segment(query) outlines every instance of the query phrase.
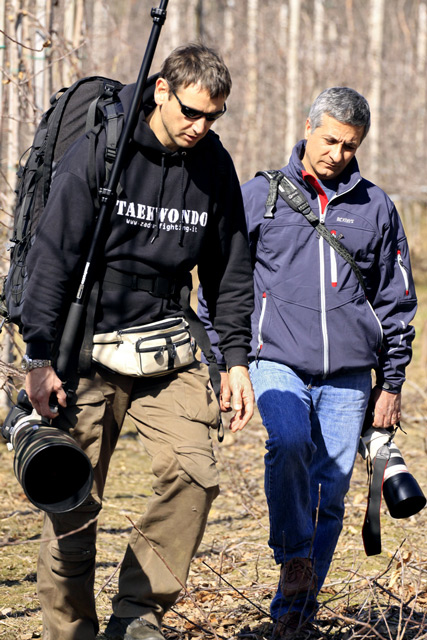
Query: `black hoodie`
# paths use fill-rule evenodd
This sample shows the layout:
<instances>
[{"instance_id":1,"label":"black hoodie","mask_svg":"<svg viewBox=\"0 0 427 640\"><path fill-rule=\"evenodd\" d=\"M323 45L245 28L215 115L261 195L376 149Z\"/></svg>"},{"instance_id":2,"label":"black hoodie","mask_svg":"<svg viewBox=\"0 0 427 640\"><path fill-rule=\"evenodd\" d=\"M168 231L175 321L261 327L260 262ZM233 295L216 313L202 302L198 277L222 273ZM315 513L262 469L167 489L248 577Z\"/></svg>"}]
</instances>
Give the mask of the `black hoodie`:
<instances>
[{"instance_id":1,"label":"black hoodie","mask_svg":"<svg viewBox=\"0 0 427 640\"><path fill-rule=\"evenodd\" d=\"M252 309L252 276L240 187L232 160L212 130L192 148L173 152L162 145L145 121L145 116L153 107L155 77L151 77L144 95L144 106L137 123L120 181L122 189L111 215L104 248L98 265L100 274L108 266L129 274L181 277L196 267L228 367L247 363L250 339L250 316ZM89 138L84 134L66 153L57 170L46 207L38 227L36 239L28 257L30 277L22 315L28 355L33 358L48 358L62 326L70 303L75 298L94 228L95 211L88 183ZM95 331L102 332L139 325L175 315L180 315L177 302L125 287L113 291L101 286ZM97 147L97 175L99 184L103 184L105 136L102 130ZM126 115L133 93L133 85L128 85L119 94Z\"/></svg>"}]
</instances>

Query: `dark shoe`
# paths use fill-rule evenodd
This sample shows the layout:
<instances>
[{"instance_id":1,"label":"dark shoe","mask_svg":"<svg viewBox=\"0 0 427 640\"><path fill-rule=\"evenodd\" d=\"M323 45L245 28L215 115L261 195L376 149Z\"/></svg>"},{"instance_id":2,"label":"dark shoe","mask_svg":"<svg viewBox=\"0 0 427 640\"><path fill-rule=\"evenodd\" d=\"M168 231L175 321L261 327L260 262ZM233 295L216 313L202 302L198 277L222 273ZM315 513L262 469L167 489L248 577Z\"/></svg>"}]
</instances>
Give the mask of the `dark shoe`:
<instances>
[{"instance_id":1,"label":"dark shoe","mask_svg":"<svg viewBox=\"0 0 427 640\"><path fill-rule=\"evenodd\" d=\"M273 640L289 640L293 639L304 640L312 639L321 637L317 629L313 624L303 617L301 613L297 611L293 611L287 613L280 617L275 626L272 637Z\"/></svg>"},{"instance_id":2,"label":"dark shoe","mask_svg":"<svg viewBox=\"0 0 427 640\"><path fill-rule=\"evenodd\" d=\"M135 618L120 618L112 614L105 630L104 635L101 635L101 638L105 638L109 640L123 640L125 635L126 630L129 624L131 624Z\"/></svg>"},{"instance_id":3,"label":"dark shoe","mask_svg":"<svg viewBox=\"0 0 427 640\"><path fill-rule=\"evenodd\" d=\"M143 618L139 618L134 620L128 626L125 633L124 640L166 640L162 634L157 626L152 624Z\"/></svg>"},{"instance_id":4,"label":"dark shoe","mask_svg":"<svg viewBox=\"0 0 427 640\"><path fill-rule=\"evenodd\" d=\"M317 576L314 571L312 563L309 558L303 558L297 557L291 559L281 567L280 582L281 591L285 600L290 600L297 596L305 596L309 594L316 595L317 589Z\"/></svg>"},{"instance_id":5,"label":"dark shoe","mask_svg":"<svg viewBox=\"0 0 427 640\"><path fill-rule=\"evenodd\" d=\"M120 618L112 614L109 621L105 632L98 637L108 640L165 640L163 636L155 625L153 625L143 618Z\"/></svg>"}]
</instances>

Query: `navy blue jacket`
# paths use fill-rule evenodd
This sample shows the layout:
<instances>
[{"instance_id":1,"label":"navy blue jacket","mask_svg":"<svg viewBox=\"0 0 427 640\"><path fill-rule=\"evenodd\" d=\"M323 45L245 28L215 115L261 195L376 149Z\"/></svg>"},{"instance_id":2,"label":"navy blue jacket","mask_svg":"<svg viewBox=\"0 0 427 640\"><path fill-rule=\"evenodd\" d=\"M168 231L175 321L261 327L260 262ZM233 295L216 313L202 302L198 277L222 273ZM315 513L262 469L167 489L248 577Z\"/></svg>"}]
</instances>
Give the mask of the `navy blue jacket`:
<instances>
[{"instance_id":1,"label":"navy blue jacket","mask_svg":"<svg viewBox=\"0 0 427 640\"><path fill-rule=\"evenodd\" d=\"M301 159L304 155L305 141L300 141L293 150L289 164L281 170L304 192L313 211L337 237L355 259L362 273L368 294L367 298L350 265L319 235L300 213L293 211L279 196L274 219L264 219L269 183L263 176L256 177L245 184L242 190L252 256L255 292L255 309L252 315L251 357L280 362L299 372L323 377L360 370L375 369L378 385L392 392L399 392L405 377L405 369L411 358L411 343L414 337L414 330L410 323L416 311L416 299L407 242L400 218L392 201L379 187L361 177L356 159L352 160L338 179L337 193L329 201L322 213L321 199L317 190L307 180Z\"/></svg>"}]
</instances>

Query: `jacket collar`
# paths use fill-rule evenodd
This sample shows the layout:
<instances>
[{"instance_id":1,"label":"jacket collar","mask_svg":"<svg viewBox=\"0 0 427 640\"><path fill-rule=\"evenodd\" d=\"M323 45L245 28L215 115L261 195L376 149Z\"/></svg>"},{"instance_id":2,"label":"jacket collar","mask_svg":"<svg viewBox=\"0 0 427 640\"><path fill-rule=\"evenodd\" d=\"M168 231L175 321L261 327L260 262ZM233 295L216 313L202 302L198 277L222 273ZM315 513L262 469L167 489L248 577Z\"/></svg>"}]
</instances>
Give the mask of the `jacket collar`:
<instances>
[{"instance_id":1,"label":"jacket collar","mask_svg":"<svg viewBox=\"0 0 427 640\"><path fill-rule=\"evenodd\" d=\"M303 173L305 170L302 161L304 155L306 140L303 139L298 142L293 149L288 165L282 170L286 170L286 174L304 188L307 189L307 185L303 178ZM342 173L338 177L338 183L337 196L352 189L361 180L361 176L356 158L354 157Z\"/></svg>"}]
</instances>

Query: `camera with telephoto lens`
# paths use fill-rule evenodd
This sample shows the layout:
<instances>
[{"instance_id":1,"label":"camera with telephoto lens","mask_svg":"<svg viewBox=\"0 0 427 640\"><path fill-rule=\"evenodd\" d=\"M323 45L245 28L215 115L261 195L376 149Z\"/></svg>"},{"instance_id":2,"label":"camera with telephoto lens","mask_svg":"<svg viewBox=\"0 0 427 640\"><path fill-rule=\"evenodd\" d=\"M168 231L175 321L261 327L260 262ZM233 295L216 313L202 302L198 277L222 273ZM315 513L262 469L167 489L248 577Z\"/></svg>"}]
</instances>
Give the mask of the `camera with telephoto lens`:
<instances>
[{"instance_id":1,"label":"camera with telephoto lens","mask_svg":"<svg viewBox=\"0 0 427 640\"><path fill-rule=\"evenodd\" d=\"M360 453L365 459L369 458L374 466L378 455L388 459L384 472L382 490L390 515L397 519L409 517L419 512L426 504L426 499L417 481L407 468L401 452L393 440L395 429L375 428L371 426L362 433Z\"/></svg>"},{"instance_id":2,"label":"camera with telephoto lens","mask_svg":"<svg viewBox=\"0 0 427 640\"><path fill-rule=\"evenodd\" d=\"M56 513L67 512L82 504L89 494L93 484L93 469L88 457L68 433L51 425L49 420L40 416L33 408L24 389L18 393L16 405L11 409L0 430L7 443L7 448L15 451L14 462L15 474L27 497L35 506L47 512Z\"/></svg>"}]
</instances>

